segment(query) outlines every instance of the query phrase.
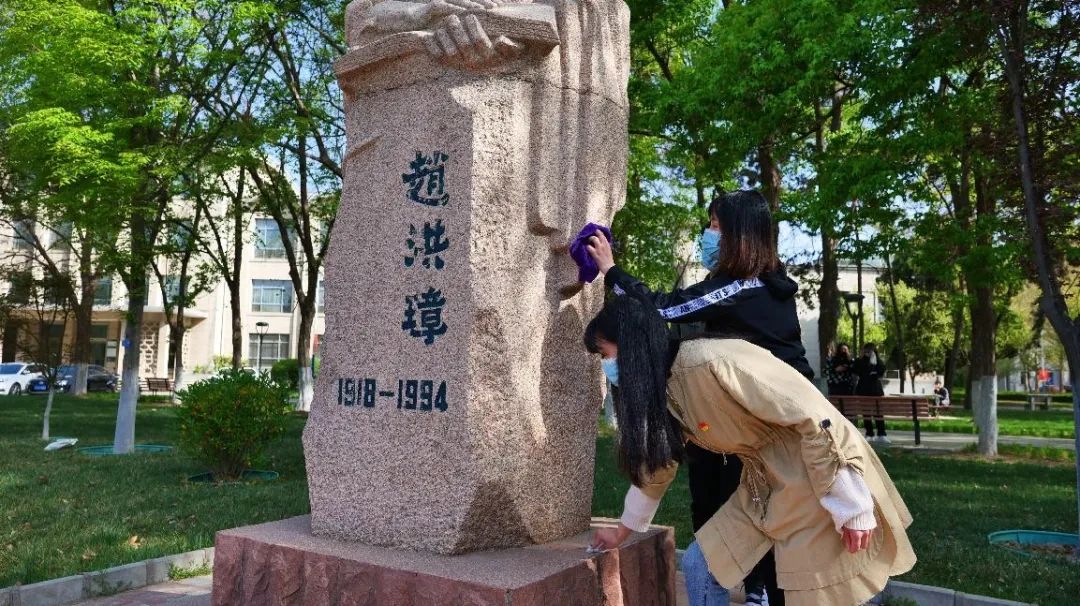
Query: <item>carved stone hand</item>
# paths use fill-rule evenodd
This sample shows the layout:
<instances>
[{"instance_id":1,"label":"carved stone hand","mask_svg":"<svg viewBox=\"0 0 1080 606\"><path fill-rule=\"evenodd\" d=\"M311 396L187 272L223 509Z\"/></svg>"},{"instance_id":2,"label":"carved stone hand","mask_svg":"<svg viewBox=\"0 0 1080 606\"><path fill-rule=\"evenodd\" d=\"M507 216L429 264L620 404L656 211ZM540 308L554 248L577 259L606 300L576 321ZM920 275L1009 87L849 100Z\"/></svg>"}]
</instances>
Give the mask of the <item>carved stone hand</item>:
<instances>
[{"instance_id":1,"label":"carved stone hand","mask_svg":"<svg viewBox=\"0 0 1080 606\"><path fill-rule=\"evenodd\" d=\"M425 45L429 54L437 60L453 65L462 65L475 68L490 64L500 60L514 59L524 51L524 46L501 35L492 42L475 15L467 15L463 18L455 13L443 18L433 31L433 35L425 39Z\"/></svg>"}]
</instances>

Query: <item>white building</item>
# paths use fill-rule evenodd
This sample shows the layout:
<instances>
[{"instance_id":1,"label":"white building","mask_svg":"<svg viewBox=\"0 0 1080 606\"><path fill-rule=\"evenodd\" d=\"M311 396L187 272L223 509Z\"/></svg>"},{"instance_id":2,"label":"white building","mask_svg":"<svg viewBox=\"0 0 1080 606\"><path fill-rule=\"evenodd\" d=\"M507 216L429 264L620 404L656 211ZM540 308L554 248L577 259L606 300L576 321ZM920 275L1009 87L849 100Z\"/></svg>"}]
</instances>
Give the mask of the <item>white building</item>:
<instances>
[{"instance_id":1,"label":"white building","mask_svg":"<svg viewBox=\"0 0 1080 606\"><path fill-rule=\"evenodd\" d=\"M249 223L250 236L243 245L240 285L243 359L248 366L268 368L277 360L297 357L300 317L279 230L273 219L256 216ZM91 329L91 363L118 371L127 351L137 350L141 360L140 373L143 377L170 377L169 330L161 290L154 276L149 277L149 294L143 317L142 341L136 347L125 348L122 342L126 321L126 288L117 275L98 280ZM184 315L187 328L183 350L185 368L196 375L210 372L216 363L226 366L232 353L230 296L225 281L220 281L207 292L200 295ZM0 231L0 263L22 265L28 271L40 271L23 259L30 246L26 237L19 235L31 226L22 225L19 229ZM0 362L26 358L26 352L19 351L19 330L40 330L32 320L17 326L0 327ZM318 312L312 328L311 352L316 356L324 329L322 280L316 300ZM73 344L75 329L72 316L64 329L52 328L57 337L62 333L65 350ZM38 226L34 231L44 244L50 245L59 239ZM71 252L54 251L53 257L70 264ZM0 292L12 292L18 286L0 279Z\"/></svg>"}]
</instances>

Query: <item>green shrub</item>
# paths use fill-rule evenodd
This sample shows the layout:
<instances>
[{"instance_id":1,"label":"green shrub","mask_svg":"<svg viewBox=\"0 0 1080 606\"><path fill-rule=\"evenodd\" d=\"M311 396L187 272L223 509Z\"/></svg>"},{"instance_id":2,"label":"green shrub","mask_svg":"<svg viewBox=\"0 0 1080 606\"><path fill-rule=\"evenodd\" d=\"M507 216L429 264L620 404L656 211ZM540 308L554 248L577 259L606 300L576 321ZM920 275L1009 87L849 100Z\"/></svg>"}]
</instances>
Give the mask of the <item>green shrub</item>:
<instances>
[{"instance_id":1,"label":"green shrub","mask_svg":"<svg viewBox=\"0 0 1080 606\"><path fill-rule=\"evenodd\" d=\"M280 360L274 363L270 371L270 376L274 381L292 391L297 391L299 383L299 365L296 359L289 358Z\"/></svg>"},{"instance_id":2,"label":"green shrub","mask_svg":"<svg viewBox=\"0 0 1080 606\"><path fill-rule=\"evenodd\" d=\"M228 356L214 355L212 361L212 366L215 371L232 367L232 357Z\"/></svg>"},{"instance_id":3,"label":"green shrub","mask_svg":"<svg viewBox=\"0 0 1080 606\"><path fill-rule=\"evenodd\" d=\"M253 465L270 441L281 435L285 428L289 407L286 400L287 392L283 386L266 377L240 371L226 370L219 375L194 384L180 393L181 405L178 409L181 449L209 466L217 480L231 480L239 478L243 471Z\"/></svg>"}]
</instances>

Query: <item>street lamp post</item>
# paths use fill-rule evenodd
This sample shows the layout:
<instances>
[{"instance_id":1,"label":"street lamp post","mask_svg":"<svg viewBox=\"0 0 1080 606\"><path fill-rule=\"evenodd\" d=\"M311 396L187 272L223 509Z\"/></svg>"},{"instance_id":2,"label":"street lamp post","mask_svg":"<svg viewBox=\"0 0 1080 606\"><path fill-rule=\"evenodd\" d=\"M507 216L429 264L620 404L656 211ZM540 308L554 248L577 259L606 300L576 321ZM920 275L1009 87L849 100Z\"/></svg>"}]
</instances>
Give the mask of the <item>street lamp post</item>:
<instances>
[{"instance_id":1,"label":"street lamp post","mask_svg":"<svg viewBox=\"0 0 1080 606\"><path fill-rule=\"evenodd\" d=\"M855 225L854 233L855 245L855 254L857 277L857 293L859 296L857 302L859 323L857 329L857 346L860 350L864 341L863 297L862 294L863 289L862 278L862 253L860 246L858 215L859 204L857 200L852 200L852 213ZM853 325L853 332L855 328Z\"/></svg>"},{"instance_id":2,"label":"street lamp post","mask_svg":"<svg viewBox=\"0 0 1080 606\"><path fill-rule=\"evenodd\" d=\"M856 339L856 344L855 351L860 351L862 346L863 337L862 328L863 318L862 320L863 308L862 304L865 297L860 293L850 293L845 292L841 293L848 315L852 322L853 335ZM853 310L853 303L855 307Z\"/></svg>"},{"instance_id":3,"label":"street lamp post","mask_svg":"<svg viewBox=\"0 0 1080 606\"><path fill-rule=\"evenodd\" d=\"M258 336L257 365L257 369L258 373L262 374L262 352L263 340L268 328L268 323L264 321L260 321L255 324Z\"/></svg>"}]
</instances>

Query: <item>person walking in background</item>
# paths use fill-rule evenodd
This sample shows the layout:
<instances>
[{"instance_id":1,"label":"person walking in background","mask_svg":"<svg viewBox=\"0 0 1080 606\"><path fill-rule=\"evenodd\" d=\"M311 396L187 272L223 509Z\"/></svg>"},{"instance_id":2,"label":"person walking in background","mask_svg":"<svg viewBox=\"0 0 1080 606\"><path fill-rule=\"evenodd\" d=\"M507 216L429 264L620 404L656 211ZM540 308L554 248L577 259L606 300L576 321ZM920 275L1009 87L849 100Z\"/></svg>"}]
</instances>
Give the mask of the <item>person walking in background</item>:
<instances>
[{"instance_id":1,"label":"person walking in background","mask_svg":"<svg viewBox=\"0 0 1080 606\"><path fill-rule=\"evenodd\" d=\"M854 394L860 396L874 396L879 397L884 395L881 379L885 372L885 365L878 355L875 344L866 342L862 350L862 356L853 363L852 368L857 380ZM872 419L868 416L863 419L867 439L883 443L889 443L886 433L884 418Z\"/></svg>"},{"instance_id":2,"label":"person walking in background","mask_svg":"<svg viewBox=\"0 0 1080 606\"><path fill-rule=\"evenodd\" d=\"M833 354L827 361L825 371L829 396L853 395L856 377L853 372L849 346L845 343L840 343Z\"/></svg>"}]
</instances>

